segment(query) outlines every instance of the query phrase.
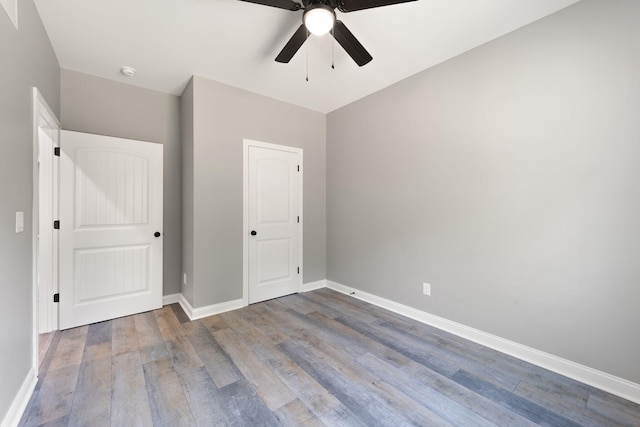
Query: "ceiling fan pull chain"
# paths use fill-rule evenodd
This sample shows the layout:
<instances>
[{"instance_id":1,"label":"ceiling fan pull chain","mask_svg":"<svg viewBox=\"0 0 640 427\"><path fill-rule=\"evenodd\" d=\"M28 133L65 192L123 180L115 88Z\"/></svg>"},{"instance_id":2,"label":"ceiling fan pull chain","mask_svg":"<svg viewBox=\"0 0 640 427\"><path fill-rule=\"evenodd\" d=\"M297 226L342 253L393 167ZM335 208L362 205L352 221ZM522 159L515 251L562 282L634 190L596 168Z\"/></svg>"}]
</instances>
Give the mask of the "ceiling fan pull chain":
<instances>
[{"instance_id":1,"label":"ceiling fan pull chain","mask_svg":"<svg viewBox=\"0 0 640 427\"><path fill-rule=\"evenodd\" d=\"M306 52L306 80L308 83L309 79L309 49L308 42L305 50ZM307 30L307 37L309 36L309 32Z\"/></svg>"},{"instance_id":2,"label":"ceiling fan pull chain","mask_svg":"<svg viewBox=\"0 0 640 427\"><path fill-rule=\"evenodd\" d=\"M332 55L331 60L332 58L331 68L335 70L334 61L335 54L334 56L335 49L335 45L336 41L335 42L335 37L333 37L334 33L332 28L331 32L332 38L332 42L331 40L332 46Z\"/></svg>"}]
</instances>

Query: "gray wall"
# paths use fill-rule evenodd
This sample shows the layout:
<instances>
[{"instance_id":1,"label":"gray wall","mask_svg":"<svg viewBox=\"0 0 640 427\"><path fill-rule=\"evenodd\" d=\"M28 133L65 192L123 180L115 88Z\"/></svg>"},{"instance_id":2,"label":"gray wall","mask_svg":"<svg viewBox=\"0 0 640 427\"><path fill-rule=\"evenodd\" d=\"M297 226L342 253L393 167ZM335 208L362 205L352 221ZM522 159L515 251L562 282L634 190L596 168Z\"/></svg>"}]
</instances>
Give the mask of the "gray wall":
<instances>
[{"instance_id":1,"label":"gray wall","mask_svg":"<svg viewBox=\"0 0 640 427\"><path fill-rule=\"evenodd\" d=\"M181 196L180 99L176 96L130 85L73 71L62 69L60 83L61 122L63 129L159 143L164 145L164 205L163 216L164 222L163 291L164 295L172 294L180 292L181 277Z\"/></svg>"},{"instance_id":2,"label":"gray wall","mask_svg":"<svg viewBox=\"0 0 640 427\"><path fill-rule=\"evenodd\" d=\"M323 114L198 77L193 77L193 86L193 231L192 238L186 233L184 244L192 247L193 259L186 262L193 264L193 283L185 288L193 287L193 299L189 301L195 308L241 298L242 294L243 154L243 138L297 147L304 149L304 251L303 281L307 283L325 278L325 162L325 141L326 119Z\"/></svg>"},{"instance_id":3,"label":"gray wall","mask_svg":"<svg viewBox=\"0 0 640 427\"><path fill-rule=\"evenodd\" d=\"M19 30L16 30L4 11L0 8L0 56L2 63L0 70L0 145L2 152L0 164L0 286L4 303L0 313L0 421L4 418L7 411L31 367L33 354L32 347L33 320L32 297L32 206L33 190L32 173L33 152L32 129L32 86L38 87L55 114L59 114L59 66L32 0L19 1ZM15 234L15 211L23 211L25 215L25 232Z\"/></svg>"},{"instance_id":4,"label":"gray wall","mask_svg":"<svg viewBox=\"0 0 640 427\"><path fill-rule=\"evenodd\" d=\"M640 93L640 2L633 0L599 1L586 0L327 115L327 278L426 311L630 380L640 384L640 342L638 338L640 289ZM432 283L432 297L422 296L422 281Z\"/></svg>"}]
</instances>

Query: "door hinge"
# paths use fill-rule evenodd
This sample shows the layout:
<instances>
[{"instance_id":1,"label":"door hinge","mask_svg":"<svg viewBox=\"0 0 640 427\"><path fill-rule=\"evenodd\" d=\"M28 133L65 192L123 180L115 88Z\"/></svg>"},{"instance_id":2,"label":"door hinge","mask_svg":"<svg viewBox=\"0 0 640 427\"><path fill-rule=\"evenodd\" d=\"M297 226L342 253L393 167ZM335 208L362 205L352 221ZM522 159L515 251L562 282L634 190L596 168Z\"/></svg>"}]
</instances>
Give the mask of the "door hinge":
<instances>
[{"instance_id":1,"label":"door hinge","mask_svg":"<svg viewBox=\"0 0 640 427\"><path fill-rule=\"evenodd\" d=\"M53 302L55 303L59 303L59 293L57 293L53 295Z\"/></svg>"},{"instance_id":2,"label":"door hinge","mask_svg":"<svg viewBox=\"0 0 640 427\"><path fill-rule=\"evenodd\" d=\"M60 147L54 147L54 156L60 156Z\"/></svg>"},{"instance_id":3,"label":"door hinge","mask_svg":"<svg viewBox=\"0 0 640 427\"><path fill-rule=\"evenodd\" d=\"M60 229L60 222L59 220L55 220L53 226L53 228L57 230Z\"/></svg>"},{"instance_id":4,"label":"door hinge","mask_svg":"<svg viewBox=\"0 0 640 427\"><path fill-rule=\"evenodd\" d=\"M297 273L300 274L300 267L297 268Z\"/></svg>"}]
</instances>

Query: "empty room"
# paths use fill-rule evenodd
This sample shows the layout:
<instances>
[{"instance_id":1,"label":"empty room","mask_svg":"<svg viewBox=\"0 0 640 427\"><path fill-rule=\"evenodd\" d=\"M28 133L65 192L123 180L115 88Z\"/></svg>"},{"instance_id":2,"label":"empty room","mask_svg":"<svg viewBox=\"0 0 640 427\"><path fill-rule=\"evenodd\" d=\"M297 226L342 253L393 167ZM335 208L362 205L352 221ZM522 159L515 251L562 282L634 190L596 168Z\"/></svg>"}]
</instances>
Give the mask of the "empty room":
<instances>
[{"instance_id":1,"label":"empty room","mask_svg":"<svg viewBox=\"0 0 640 427\"><path fill-rule=\"evenodd\" d=\"M640 426L640 0L0 0L0 141L0 285L6 301L0 315L0 426Z\"/></svg>"}]
</instances>

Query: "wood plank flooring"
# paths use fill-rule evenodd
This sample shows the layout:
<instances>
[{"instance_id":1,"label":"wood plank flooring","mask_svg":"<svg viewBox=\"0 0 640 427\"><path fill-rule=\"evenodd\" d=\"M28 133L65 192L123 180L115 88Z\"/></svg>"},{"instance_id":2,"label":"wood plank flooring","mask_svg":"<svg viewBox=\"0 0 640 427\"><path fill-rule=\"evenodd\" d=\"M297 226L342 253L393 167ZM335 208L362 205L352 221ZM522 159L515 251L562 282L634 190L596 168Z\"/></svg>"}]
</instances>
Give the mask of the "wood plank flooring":
<instances>
[{"instance_id":1,"label":"wood plank flooring","mask_svg":"<svg viewBox=\"0 0 640 427\"><path fill-rule=\"evenodd\" d=\"M190 322L177 304L149 312L55 333L48 337L38 383L20 426L378 426L640 426L640 405L617 397L412 320L327 289L322 289L256 304L246 308Z\"/></svg>"}]
</instances>

